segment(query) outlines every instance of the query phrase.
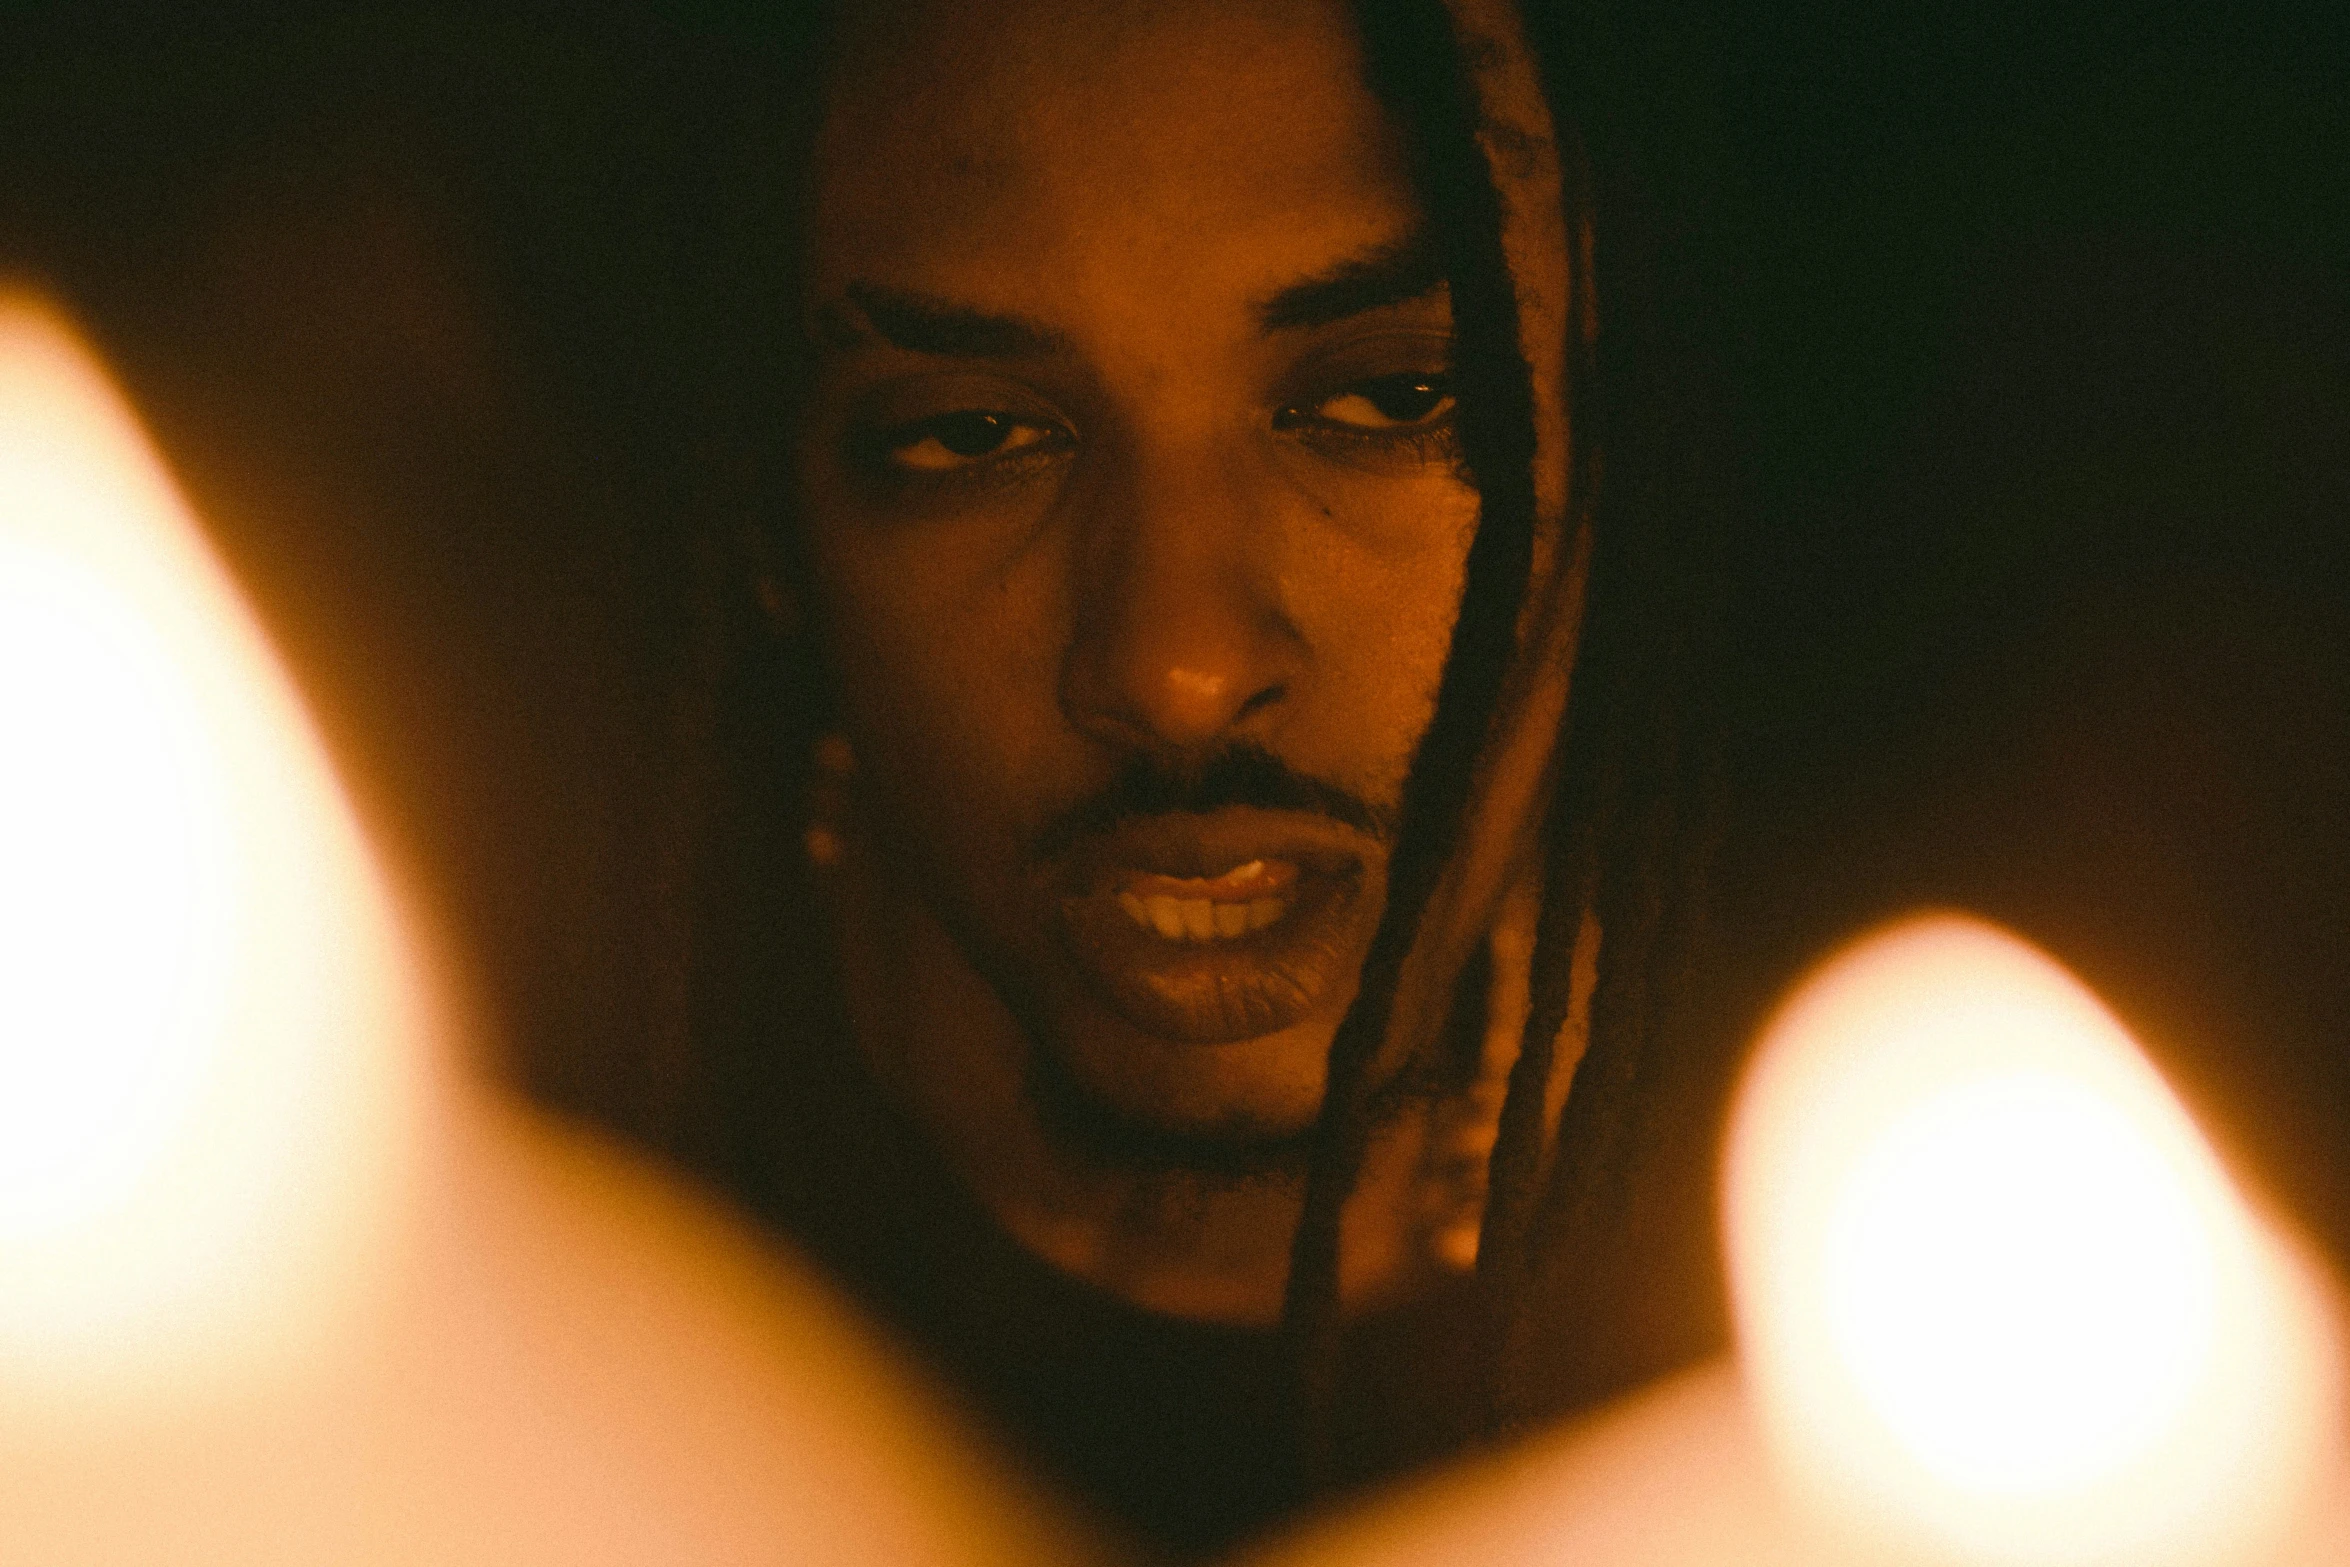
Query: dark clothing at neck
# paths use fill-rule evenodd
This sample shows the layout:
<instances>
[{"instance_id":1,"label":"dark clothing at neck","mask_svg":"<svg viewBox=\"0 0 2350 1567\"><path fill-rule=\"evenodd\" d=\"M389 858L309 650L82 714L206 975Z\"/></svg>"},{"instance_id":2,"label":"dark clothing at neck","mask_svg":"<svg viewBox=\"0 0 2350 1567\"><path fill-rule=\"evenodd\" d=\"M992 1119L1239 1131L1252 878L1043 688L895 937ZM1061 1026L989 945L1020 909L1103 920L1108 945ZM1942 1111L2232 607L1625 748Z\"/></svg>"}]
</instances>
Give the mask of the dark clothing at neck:
<instances>
[{"instance_id":1,"label":"dark clothing at neck","mask_svg":"<svg viewBox=\"0 0 2350 1567\"><path fill-rule=\"evenodd\" d=\"M1032 1473L1146 1551L1168 1561L1202 1560L1295 1514L1306 1496L1297 1467L1294 1385L1287 1349L1274 1332L1191 1322L1139 1309L1057 1271L1010 1238L850 1062L835 1061L808 1081L763 1172L766 1217L815 1256L949 1385ZM1478 1420L1474 1286L1466 1278L1431 1297L1359 1323L1350 1331L1337 1429L1337 1470L1347 1488L1372 1482L1464 1447Z\"/></svg>"}]
</instances>

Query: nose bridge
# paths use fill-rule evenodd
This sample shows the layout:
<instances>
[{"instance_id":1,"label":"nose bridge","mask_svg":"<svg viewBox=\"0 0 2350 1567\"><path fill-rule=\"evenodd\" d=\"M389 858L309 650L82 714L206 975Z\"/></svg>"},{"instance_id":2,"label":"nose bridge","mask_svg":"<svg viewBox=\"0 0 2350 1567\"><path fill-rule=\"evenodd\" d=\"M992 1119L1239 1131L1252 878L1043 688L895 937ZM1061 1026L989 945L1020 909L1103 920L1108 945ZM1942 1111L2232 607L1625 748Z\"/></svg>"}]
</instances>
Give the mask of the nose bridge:
<instances>
[{"instance_id":1,"label":"nose bridge","mask_svg":"<svg viewBox=\"0 0 2350 1567\"><path fill-rule=\"evenodd\" d=\"M1214 745L1277 704L1298 670L1303 648L1279 601L1276 525L1242 456L1225 443L1205 438L1129 443L1088 499L1078 563L1076 634L1064 675L1064 703L1079 726L1130 745L1183 751Z\"/></svg>"}]
</instances>

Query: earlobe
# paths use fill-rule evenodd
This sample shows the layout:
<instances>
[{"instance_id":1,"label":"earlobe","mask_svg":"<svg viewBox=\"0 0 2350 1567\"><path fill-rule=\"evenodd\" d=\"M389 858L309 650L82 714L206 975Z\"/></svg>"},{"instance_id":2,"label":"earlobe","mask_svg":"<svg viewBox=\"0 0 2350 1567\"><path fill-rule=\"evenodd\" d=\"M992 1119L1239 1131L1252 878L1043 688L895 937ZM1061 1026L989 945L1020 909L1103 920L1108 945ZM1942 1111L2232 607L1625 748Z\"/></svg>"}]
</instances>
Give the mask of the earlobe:
<instances>
[{"instance_id":1,"label":"earlobe","mask_svg":"<svg viewBox=\"0 0 2350 1567\"><path fill-rule=\"evenodd\" d=\"M767 629L781 641L798 637L804 624L797 598L778 573L762 568L752 578L752 593Z\"/></svg>"},{"instance_id":2,"label":"earlobe","mask_svg":"<svg viewBox=\"0 0 2350 1567\"><path fill-rule=\"evenodd\" d=\"M837 732L828 732L819 737L812 749L806 830L803 837L803 849L810 863L820 871L839 866L847 851L848 794L856 768L856 758L848 738Z\"/></svg>"}]
</instances>

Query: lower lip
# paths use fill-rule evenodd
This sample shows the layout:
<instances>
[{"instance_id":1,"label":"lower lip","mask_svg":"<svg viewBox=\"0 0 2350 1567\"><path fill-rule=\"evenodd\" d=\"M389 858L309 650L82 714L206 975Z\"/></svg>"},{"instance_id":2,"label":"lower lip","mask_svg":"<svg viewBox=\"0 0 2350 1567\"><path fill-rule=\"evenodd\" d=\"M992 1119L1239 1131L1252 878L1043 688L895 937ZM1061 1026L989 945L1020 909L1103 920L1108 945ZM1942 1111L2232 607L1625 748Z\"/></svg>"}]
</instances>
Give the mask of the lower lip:
<instances>
[{"instance_id":1,"label":"lower lip","mask_svg":"<svg viewBox=\"0 0 2350 1567\"><path fill-rule=\"evenodd\" d=\"M1096 996L1135 1027L1152 1036L1187 1043L1232 1043L1280 1032L1311 1017L1359 963L1368 935L1360 871L1338 874L1269 861L1262 872L1235 873L1211 883L1142 875L1114 876L1106 885L1062 901L1064 943ZM1208 936L1166 936L1151 917L1150 901L1238 911L1242 929L1224 934L1237 921L1233 911Z\"/></svg>"}]
</instances>

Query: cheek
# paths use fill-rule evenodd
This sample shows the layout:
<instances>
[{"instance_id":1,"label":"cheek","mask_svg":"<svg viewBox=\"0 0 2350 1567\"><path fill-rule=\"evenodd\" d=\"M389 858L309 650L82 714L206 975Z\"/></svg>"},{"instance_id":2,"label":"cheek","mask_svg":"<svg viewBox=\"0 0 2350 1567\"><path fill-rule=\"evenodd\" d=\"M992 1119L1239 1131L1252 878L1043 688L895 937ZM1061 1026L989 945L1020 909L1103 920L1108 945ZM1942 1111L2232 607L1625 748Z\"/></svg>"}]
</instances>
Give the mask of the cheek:
<instances>
[{"instance_id":1,"label":"cheek","mask_svg":"<svg viewBox=\"0 0 2350 1567\"><path fill-rule=\"evenodd\" d=\"M1024 815L1021 804L1051 769L1058 729L1053 697L1062 612L1049 571L1004 571L941 530L860 536L817 535L811 548L843 717L870 783L889 797L898 820L1006 821Z\"/></svg>"},{"instance_id":2,"label":"cheek","mask_svg":"<svg viewBox=\"0 0 2350 1567\"><path fill-rule=\"evenodd\" d=\"M1324 720L1352 732L1352 748L1389 793L1399 790L1412 753L1430 718L1456 620L1478 505L1475 491L1445 472L1407 480L1389 478L1325 490L1319 508L1332 524L1301 540L1284 572L1286 597L1315 651L1317 704Z\"/></svg>"}]
</instances>

